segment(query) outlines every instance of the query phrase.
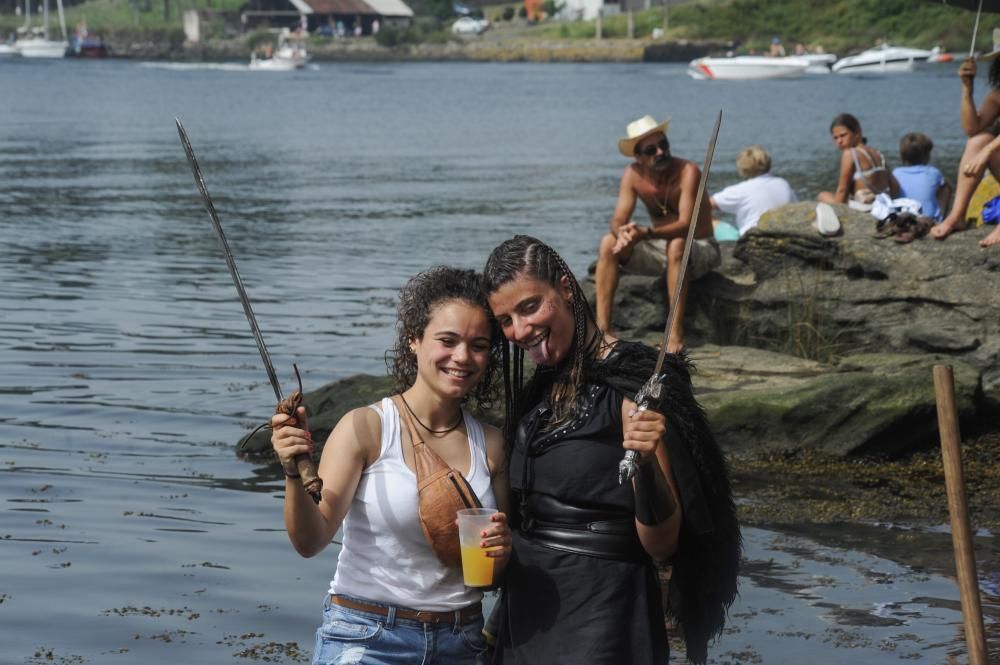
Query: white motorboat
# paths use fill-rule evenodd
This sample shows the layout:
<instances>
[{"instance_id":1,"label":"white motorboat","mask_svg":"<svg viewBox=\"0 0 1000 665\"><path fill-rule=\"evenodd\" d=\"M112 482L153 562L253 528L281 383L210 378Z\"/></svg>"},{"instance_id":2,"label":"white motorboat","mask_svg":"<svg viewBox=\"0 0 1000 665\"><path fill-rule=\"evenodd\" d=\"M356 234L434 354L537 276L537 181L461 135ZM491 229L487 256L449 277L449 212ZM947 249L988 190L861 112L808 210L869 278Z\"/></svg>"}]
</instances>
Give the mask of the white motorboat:
<instances>
[{"instance_id":1,"label":"white motorboat","mask_svg":"<svg viewBox=\"0 0 1000 665\"><path fill-rule=\"evenodd\" d=\"M809 65L804 72L807 74L827 74L831 72L831 67L837 60L837 55L829 53L818 53L814 54L810 53L794 57L802 58L808 61Z\"/></svg>"},{"instance_id":2,"label":"white motorboat","mask_svg":"<svg viewBox=\"0 0 1000 665\"><path fill-rule=\"evenodd\" d=\"M883 44L858 54L841 59L833 64L832 71L841 74L875 74L912 72L918 64L929 62L928 59L936 55L935 51L905 47L900 47Z\"/></svg>"},{"instance_id":3,"label":"white motorboat","mask_svg":"<svg viewBox=\"0 0 1000 665\"><path fill-rule=\"evenodd\" d=\"M13 43L0 43L0 57L16 56L18 53Z\"/></svg>"},{"instance_id":4,"label":"white motorboat","mask_svg":"<svg viewBox=\"0 0 1000 665\"><path fill-rule=\"evenodd\" d=\"M275 71L289 71L304 68L309 59L304 46L300 44L281 44L270 57L259 58L253 52L249 65L250 70Z\"/></svg>"},{"instance_id":5,"label":"white motorboat","mask_svg":"<svg viewBox=\"0 0 1000 665\"><path fill-rule=\"evenodd\" d=\"M689 62L688 75L698 80L751 80L796 77L804 73L809 66L809 62L803 58L793 56L781 57L747 55L730 57L703 57Z\"/></svg>"}]
</instances>

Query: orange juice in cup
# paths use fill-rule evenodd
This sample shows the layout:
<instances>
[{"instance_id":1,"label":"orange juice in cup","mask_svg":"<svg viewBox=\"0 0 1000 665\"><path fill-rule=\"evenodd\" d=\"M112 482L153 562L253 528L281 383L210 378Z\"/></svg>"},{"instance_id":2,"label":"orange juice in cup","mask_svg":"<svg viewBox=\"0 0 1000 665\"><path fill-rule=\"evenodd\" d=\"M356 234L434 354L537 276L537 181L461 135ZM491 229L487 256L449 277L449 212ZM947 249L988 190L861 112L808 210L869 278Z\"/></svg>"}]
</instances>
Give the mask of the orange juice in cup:
<instances>
[{"instance_id":1,"label":"orange juice in cup","mask_svg":"<svg viewBox=\"0 0 1000 665\"><path fill-rule=\"evenodd\" d=\"M492 525L491 516L498 511L494 509L480 508L458 510L458 522L464 580L465 586L476 587L492 586L494 579L494 559L487 556L487 549L480 546L482 539L481 532Z\"/></svg>"}]
</instances>

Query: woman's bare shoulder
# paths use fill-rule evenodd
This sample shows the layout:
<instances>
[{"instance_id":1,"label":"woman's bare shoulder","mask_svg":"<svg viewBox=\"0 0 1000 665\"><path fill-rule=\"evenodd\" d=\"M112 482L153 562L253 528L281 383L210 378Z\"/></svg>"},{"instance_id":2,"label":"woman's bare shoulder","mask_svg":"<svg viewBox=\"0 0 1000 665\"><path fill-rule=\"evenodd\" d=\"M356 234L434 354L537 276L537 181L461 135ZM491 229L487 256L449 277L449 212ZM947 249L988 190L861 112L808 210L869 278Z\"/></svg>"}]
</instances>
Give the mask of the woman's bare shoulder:
<instances>
[{"instance_id":1,"label":"woman's bare shoulder","mask_svg":"<svg viewBox=\"0 0 1000 665\"><path fill-rule=\"evenodd\" d=\"M349 445L353 444L366 461L370 462L377 458L381 448L381 415L369 406L354 408L344 415L337 424L330 436L331 441L341 445Z\"/></svg>"},{"instance_id":2,"label":"woman's bare shoulder","mask_svg":"<svg viewBox=\"0 0 1000 665\"><path fill-rule=\"evenodd\" d=\"M500 429L492 425L485 423L481 423L483 428L486 445L488 451L498 451L503 452L505 449L505 441L504 436Z\"/></svg>"}]
</instances>

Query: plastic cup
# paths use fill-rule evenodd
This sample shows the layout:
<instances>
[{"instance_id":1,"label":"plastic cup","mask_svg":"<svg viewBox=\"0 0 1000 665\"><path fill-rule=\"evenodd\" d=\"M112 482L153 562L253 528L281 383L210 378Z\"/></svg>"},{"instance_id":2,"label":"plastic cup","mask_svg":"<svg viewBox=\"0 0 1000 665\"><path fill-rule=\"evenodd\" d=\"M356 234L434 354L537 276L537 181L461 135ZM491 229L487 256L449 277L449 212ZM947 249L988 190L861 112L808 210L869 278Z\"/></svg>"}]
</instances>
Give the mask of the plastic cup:
<instances>
[{"instance_id":1,"label":"plastic cup","mask_svg":"<svg viewBox=\"0 0 1000 665\"><path fill-rule=\"evenodd\" d=\"M494 559L486 555L487 549L479 546L482 540L481 532L492 524L491 516L498 511L488 508L473 508L457 510L458 522L464 580L465 585L471 587L483 587L492 585L494 576Z\"/></svg>"}]
</instances>

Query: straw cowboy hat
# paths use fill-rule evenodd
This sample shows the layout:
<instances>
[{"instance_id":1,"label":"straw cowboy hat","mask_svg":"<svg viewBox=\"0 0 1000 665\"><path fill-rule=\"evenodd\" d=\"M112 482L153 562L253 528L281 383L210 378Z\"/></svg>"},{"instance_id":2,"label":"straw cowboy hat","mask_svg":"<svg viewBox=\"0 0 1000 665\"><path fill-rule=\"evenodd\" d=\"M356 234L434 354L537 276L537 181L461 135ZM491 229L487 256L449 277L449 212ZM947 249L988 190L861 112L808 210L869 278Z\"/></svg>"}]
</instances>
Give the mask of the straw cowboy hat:
<instances>
[{"instance_id":1,"label":"straw cowboy hat","mask_svg":"<svg viewBox=\"0 0 1000 665\"><path fill-rule=\"evenodd\" d=\"M662 132L666 134L669 123L669 118L659 123L649 114L627 124L626 137L619 140L618 145L620 152L627 157L635 157L635 146L646 137L656 132Z\"/></svg>"}]
</instances>

